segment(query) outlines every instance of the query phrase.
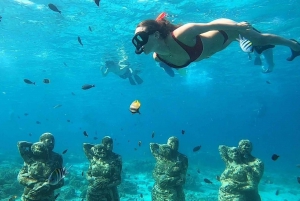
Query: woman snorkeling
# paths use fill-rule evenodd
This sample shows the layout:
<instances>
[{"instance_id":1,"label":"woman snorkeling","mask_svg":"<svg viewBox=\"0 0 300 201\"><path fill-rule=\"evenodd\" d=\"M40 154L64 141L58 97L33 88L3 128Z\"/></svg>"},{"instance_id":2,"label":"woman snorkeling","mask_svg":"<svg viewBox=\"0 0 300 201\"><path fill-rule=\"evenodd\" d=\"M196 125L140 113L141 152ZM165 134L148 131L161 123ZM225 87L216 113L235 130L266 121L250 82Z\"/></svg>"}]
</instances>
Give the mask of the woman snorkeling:
<instances>
[{"instance_id":1,"label":"woman snorkeling","mask_svg":"<svg viewBox=\"0 0 300 201\"><path fill-rule=\"evenodd\" d=\"M167 13L163 13L158 16L156 20L145 20L138 24L132 42L136 48L135 52L139 54L143 53L148 54L154 51L153 57L156 61L164 63L173 68L183 68L188 66L192 62L197 62L203 59L205 59L226 48L232 41L237 41L241 38L248 40L247 47L243 48L244 43L240 44L243 50L253 50L248 46L257 46L280 45L286 46L291 49L292 55L286 60L291 61L296 57L300 55L300 45L296 40L288 39L272 34L259 33L259 32L252 28L251 24L247 22L241 22L239 23L229 19L219 19L206 23L189 23L181 25L174 25L165 19Z\"/></svg>"}]
</instances>

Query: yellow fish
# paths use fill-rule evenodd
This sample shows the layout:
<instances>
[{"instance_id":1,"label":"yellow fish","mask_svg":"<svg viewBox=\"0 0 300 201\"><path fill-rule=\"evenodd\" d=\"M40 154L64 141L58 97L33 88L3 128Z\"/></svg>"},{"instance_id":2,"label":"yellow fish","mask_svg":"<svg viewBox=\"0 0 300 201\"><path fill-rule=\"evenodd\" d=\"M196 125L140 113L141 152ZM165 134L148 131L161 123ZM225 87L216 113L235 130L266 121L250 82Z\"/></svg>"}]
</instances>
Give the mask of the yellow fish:
<instances>
[{"instance_id":1,"label":"yellow fish","mask_svg":"<svg viewBox=\"0 0 300 201\"><path fill-rule=\"evenodd\" d=\"M141 103L137 100L136 100L132 102L129 109L131 113L136 114L134 113L139 113L140 114L139 110L141 105Z\"/></svg>"}]
</instances>

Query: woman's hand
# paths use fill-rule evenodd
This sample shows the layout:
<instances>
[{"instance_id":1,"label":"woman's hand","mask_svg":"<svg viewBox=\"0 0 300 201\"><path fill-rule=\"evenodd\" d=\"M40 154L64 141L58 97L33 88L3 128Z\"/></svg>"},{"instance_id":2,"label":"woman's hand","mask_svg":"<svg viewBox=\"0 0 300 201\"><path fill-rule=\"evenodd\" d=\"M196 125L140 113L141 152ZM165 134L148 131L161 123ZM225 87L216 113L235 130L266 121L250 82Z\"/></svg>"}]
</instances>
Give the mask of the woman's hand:
<instances>
[{"instance_id":1,"label":"woman's hand","mask_svg":"<svg viewBox=\"0 0 300 201\"><path fill-rule=\"evenodd\" d=\"M241 22L237 23L238 30L240 31L251 30L252 29L252 25L248 22Z\"/></svg>"}]
</instances>

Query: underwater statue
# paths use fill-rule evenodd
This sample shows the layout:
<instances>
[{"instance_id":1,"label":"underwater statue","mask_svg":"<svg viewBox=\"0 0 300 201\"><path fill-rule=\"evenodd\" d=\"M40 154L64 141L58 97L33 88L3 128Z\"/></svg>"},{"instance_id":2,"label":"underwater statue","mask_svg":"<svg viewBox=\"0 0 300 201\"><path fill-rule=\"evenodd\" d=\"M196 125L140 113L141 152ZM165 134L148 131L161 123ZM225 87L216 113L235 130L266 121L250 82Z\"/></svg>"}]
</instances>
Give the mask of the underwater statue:
<instances>
[{"instance_id":1,"label":"underwater statue","mask_svg":"<svg viewBox=\"0 0 300 201\"><path fill-rule=\"evenodd\" d=\"M54 190L60 188L64 185L64 181L62 178L56 185L49 185L48 179L51 174L54 170L58 168L62 168L63 160L61 155L56 153L52 151L55 145L55 141L54 136L50 133L45 133L40 136L39 142L33 143L22 141L18 141L18 147L20 154L24 161L24 164L18 175L18 179L19 183L25 186L21 201L55 201Z\"/></svg>"},{"instance_id":2,"label":"underwater statue","mask_svg":"<svg viewBox=\"0 0 300 201\"><path fill-rule=\"evenodd\" d=\"M94 145L85 143L83 145L84 152L86 156L90 162L89 169L87 172L87 179L89 184L86 197L87 201L119 201L120 199L117 191L117 187L121 182L121 176L122 164L121 157L118 155L113 153L112 150L113 146L106 146L103 144ZM111 147L109 150L106 148Z\"/></svg>"},{"instance_id":3,"label":"underwater statue","mask_svg":"<svg viewBox=\"0 0 300 201\"><path fill-rule=\"evenodd\" d=\"M241 153L239 148L235 147L228 147L223 145L219 145L219 150L221 157L225 163L226 167L222 174L220 178L221 186L219 189L219 193L218 200L221 201L256 201L260 200L258 193L258 189L257 176L253 169L253 167L246 162L243 154Z\"/></svg>"},{"instance_id":4,"label":"underwater statue","mask_svg":"<svg viewBox=\"0 0 300 201\"><path fill-rule=\"evenodd\" d=\"M150 148L151 152L156 160L155 167L153 171L153 175L155 182L152 191L152 201L160 201L164 200L169 201L185 201L185 195L183 190L183 186L186 180L186 174L188 166L188 160L186 156L178 152L179 144L179 140L175 137L169 137L167 144L150 143Z\"/></svg>"}]
</instances>

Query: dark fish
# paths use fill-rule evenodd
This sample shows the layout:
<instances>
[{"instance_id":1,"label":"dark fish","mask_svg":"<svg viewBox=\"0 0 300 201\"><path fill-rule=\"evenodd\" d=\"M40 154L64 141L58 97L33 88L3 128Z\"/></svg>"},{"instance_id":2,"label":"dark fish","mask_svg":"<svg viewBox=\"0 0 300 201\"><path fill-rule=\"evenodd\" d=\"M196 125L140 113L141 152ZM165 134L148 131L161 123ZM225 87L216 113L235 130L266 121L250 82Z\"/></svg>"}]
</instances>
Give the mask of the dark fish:
<instances>
[{"instance_id":1,"label":"dark fish","mask_svg":"<svg viewBox=\"0 0 300 201\"><path fill-rule=\"evenodd\" d=\"M70 120L67 120L67 122L70 122Z\"/></svg>"},{"instance_id":2,"label":"dark fish","mask_svg":"<svg viewBox=\"0 0 300 201\"><path fill-rule=\"evenodd\" d=\"M57 198L60 194L61 193L59 193L55 195L54 200L58 199Z\"/></svg>"},{"instance_id":3,"label":"dark fish","mask_svg":"<svg viewBox=\"0 0 300 201\"><path fill-rule=\"evenodd\" d=\"M69 66L64 62L64 64L67 68Z\"/></svg>"},{"instance_id":4,"label":"dark fish","mask_svg":"<svg viewBox=\"0 0 300 201\"><path fill-rule=\"evenodd\" d=\"M140 140L138 143L138 146L141 146L142 144L142 142Z\"/></svg>"},{"instance_id":5,"label":"dark fish","mask_svg":"<svg viewBox=\"0 0 300 201\"><path fill-rule=\"evenodd\" d=\"M48 6L52 11L56 12L61 13L60 9L59 11L58 8L53 4L48 4Z\"/></svg>"},{"instance_id":6,"label":"dark fish","mask_svg":"<svg viewBox=\"0 0 300 201\"><path fill-rule=\"evenodd\" d=\"M50 83L50 79L45 78L44 80L43 78L43 82L47 84Z\"/></svg>"},{"instance_id":7,"label":"dark fish","mask_svg":"<svg viewBox=\"0 0 300 201\"><path fill-rule=\"evenodd\" d=\"M48 179L48 183L51 185L55 185L59 183L61 179L63 179L68 172L67 173L67 168L65 167L63 168L58 168L53 171L50 175ZM69 169L71 166L68 168Z\"/></svg>"},{"instance_id":8,"label":"dark fish","mask_svg":"<svg viewBox=\"0 0 300 201\"><path fill-rule=\"evenodd\" d=\"M141 192L140 197L143 198L143 194Z\"/></svg>"},{"instance_id":9,"label":"dark fish","mask_svg":"<svg viewBox=\"0 0 300 201\"><path fill-rule=\"evenodd\" d=\"M83 85L82 88L83 90L87 90L92 88L96 86L95 85L87 84Z\"/></svg>"},{"instance_id":10,"label":"dark fish","mask_svg":"<svg viewBox=\"0 0 300 201\"><path fill-rule=\"evenodd\" d=\"M279 155L275 154L272 155L272 160L275 161L279 158Z\"/></svg>"},{"instance_id":11,"label":"dark fish","mask_svg":"<svg viewBox=\"0 0 300 201\"><path fill-rule=\"evenodd\" d=\"M212 182L208 179L205 178L204 181L205 183L212 184Z\"/></svg>"},{"instance_id":12,"label":"dark fish","mask_svg":"<svg viewBox=\"0 0 300 201\"><path fill-rule=\"evenodd\" d=\"M154 138L155 134L155 132L153 130L151 137Z\"/></svg>"},{"instance_id":13,"label":"dark fish","mask_svg":"<svg viewBox=\"0 0 300 201\"><path fill-rule=\"evenodd\" d=\"M279 189L277 189L275 193L276 196L280 195L279 194Z\"/></svg>"},{"instance_id":14,"label":"dark fish","mask_svg":"<svg viewBox=\"0 0 300 201\"><path fill-rule=\"evenodd\" d=\"M96 140L99 138L97 137L92 138L95 140Z\"/></svg>"},{"instance_id":15,"label":"dark fish","mask_svg":"<svg viewBox=\"0 0 300 201\"><path fill-rule=\"evenodd\" d=\"M220 180L220 176L218 175L217 174L216 178L219 182Z\"/></svg>"},{"instance_id":16,"label":"dark fish","mask_svg":"<svg viewBox=\"0 0 300 201\"><path fill-rule=\"evenodd\" d=\"M91 31L92 33L92 29L89 25L89 31Z\"/></svg>"},{"instance_id":17,"label":"dark fish","mask_svg":"<svg viewBox=\"0 0 300 201\"><path fill-rule=\"evenodd\" d=\"M137 149L138 148L134 148L135 152Z\"/></svg>"},{"instance_id":18,"label":"dark fish","mask_svg":"<svg viewBox=\"0 0 300 201\"><path fill-rule=\"evenodd\" d=\"M297 181L300 185L300 177L297 177Z\"/></svg>"},{"instance_id":19,"label":"dark fish","mask_svg":"<svg viewBox=\"0 0 300 201\"><path fill-rule=\"evenodd\" d=\"M185 134L185 130L183 130L181 132L183 136Z\"/></svg>"},{"instance_id":20,"label":"dark fish","mask_svg":"<svg viewBox=\"0 0 300 201\"><path fill-rule=\"evenodd\" d=\"M28 84L32 84L35 85L35 82L33 82L28 79L24 79L24 82Z\"/></svg>"},{"instance_id":21,"label":"dark fish","mask_svg":"<svg viewBox=\"0 0 300 201\"><path fill-rule=\"evenodd\" d=\"M29 136L32 136L32 133L29 133Z\"/></svg>"},{"instance_id":22,"label":"dark fish","mask_svg":"<svg viewBox=\"0 0 300 201\"><path fill-rule=\"evenodd\" d=\"M36 120L36 124L41 124L41 122L37 121Z\"/></svg>"},{"instance_id":23,"label":"dark fish","mask_svg":"<svg viewBox=\"0 0 300 201\"><path fill-rule=\"evenodd\" d=\"M62 154L64 154L69 150L67 149L63 151Z\"/></svg>"},{"instance_id":24,"label":"dark fish","mask_svg":"<svg viewBox=\"0 0 300 201\"><path fill-rule=\"evenodd\" d=\"M270 81L266 81L267 84L271 84L271 82Z\"/></svg>"},{"instance_id":25,"label":"dark fish","mask_svg":"<svg viewBox=\"0 0 300 201\"><path fill-rule=\"evenodd\" d=\"M0 23L2 19L2 16L0 16Z\"/></svg>"},{"instance_id":26,"label":"dark fish","mask_svg":"<svg viewBox=\"0 0 300 201\"><path fill-rule=\"evenodd\" d=\"M198 173L200 174L200 169L198 169L197 172Z\"/></svg>"},{"instance_id":27,"label":"dark fish","mask_svg":"<svg viewBox=\"0 0 300 201\"><path fill-rule=\"evenodd\" d=\"M99 8L100 0L94 0L94 1Z\"/></svg>"},{"instance_id":28,"label":"dark fish","mask_svg":"<svg viewBox=\"0 0 300 201\"><path fill-rule=\"evenodd\" d=\"M196 152L200 150L201 148L200 144L199 146L197 146L193 148L193 152Z\"/></svg>"},{"instance_id":29,"label":"dark fish","mask_svg":"<svg viewBox=\"0 0 300 201\"><path fill-rule=\"evenodd\" d=\"M75 96L76 94L73 92L70 93Z\"/></svg>"},{"instance_id":30,"label":"dark fish","mask_svg":"<svg viewBox=\"0 0 300 201\"><path fill-rule=\"evenodd\" d=\"M85 131L83 132L84 136L88 137L88 133Z\"/></svg>"},{"instance_id":31,"label":"dark fish","mask_svg":"<svg viewBox=\"0 0 300 201\"><path fill-rule=\"evenodd\" d=\"M83 47L83 44L80 37L78 35L78 41Z\"/></svg>"},{"instance_id":32,"label":"dark fish","mask_svg":"<svg viewBox=\"0 0 300 201\"><path fill-rule=\"evenodd\" d=\"M28 113L24 113L24 116L28 116Z\"/></svg>"},{"instance_id":33,"label":"dark fish","mask_svg":"<svg viewBox=\"0 0 300 201\"><path fill-rule=\"evenodd\" d=\"M83 170L81 175L83 176L84 174Z\"/></svg>"},{"instance_id":34,"label":"dark fish","mask_svg":"<svg viewBox=\"0 0 300 201\"><path fill-rule=\"evenodd\" d=\"M300 168L300 164L297 164L296 167Z\"/></svg>"}]
</instances>

